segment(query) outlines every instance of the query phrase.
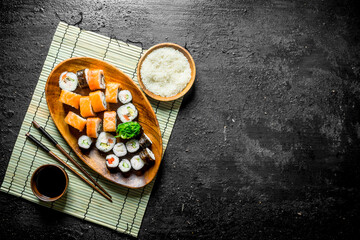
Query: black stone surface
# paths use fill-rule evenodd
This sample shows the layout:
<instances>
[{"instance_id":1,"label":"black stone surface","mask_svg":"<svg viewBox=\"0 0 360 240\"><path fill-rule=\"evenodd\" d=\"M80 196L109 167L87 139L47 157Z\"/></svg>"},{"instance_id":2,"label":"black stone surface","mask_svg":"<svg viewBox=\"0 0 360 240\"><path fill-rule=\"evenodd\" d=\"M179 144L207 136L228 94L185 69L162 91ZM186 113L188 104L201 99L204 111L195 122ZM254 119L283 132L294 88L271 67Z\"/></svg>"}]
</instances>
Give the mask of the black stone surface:
<instances>
[{"instance_id":1,"label":"black stone surface","mask_svg":"<svg viewBox=\"0 0 360 240\"><path fill-rule=\"evenodd\" d=\"M3 179L13 146L29 103L57 25L60 20L110 37L114 37L148 48L160 42L174 42L186 47L193 56L197 66L197 77L194 87L184 100L155 184L139 235L139 239L360 239L359 203L360 169L360 9L357 1L280 1L173 1L169 3L158 1L45 1L1 1L1 65L0 118L1 122L0 179ZM132 239L130 237L111 230L37 205L0 192L0 239Z\"/></svg>"}]
</instances>

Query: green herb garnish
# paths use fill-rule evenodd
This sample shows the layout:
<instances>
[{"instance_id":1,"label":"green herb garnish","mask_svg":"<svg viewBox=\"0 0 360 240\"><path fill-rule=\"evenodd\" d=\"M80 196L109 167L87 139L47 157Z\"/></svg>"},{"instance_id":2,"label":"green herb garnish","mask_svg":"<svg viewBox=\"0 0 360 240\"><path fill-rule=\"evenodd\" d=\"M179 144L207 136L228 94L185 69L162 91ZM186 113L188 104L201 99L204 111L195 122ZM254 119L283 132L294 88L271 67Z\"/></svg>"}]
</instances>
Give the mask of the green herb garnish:
<instances>
[{"instance_id":1,"label":"green herb garnish","mask_svg":"<svg viewBox=\"0 0 360 240\"><path fill-rule=\"evenodd\" d=\"M116 138L120 137L123 139L130 139L139 135L141 130L141 126L139 123L135 122L127 122L118 125L116 133L117 133L117 136L115 136Z\"/></svg>"}]
</instances>

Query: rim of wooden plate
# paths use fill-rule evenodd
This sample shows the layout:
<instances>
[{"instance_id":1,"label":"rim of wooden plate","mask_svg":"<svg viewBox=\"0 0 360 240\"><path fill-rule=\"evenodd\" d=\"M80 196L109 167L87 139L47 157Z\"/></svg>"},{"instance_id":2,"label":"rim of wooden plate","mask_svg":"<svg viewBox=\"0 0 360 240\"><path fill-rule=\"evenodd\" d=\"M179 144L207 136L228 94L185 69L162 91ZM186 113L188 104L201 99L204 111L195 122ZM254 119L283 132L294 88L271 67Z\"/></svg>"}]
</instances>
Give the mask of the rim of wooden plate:
<instances>
[{"instance_id":1,"label":"rim of wooden plate","mask_svg":"<svg viewBox=\"0 0 360 240\"><path fill-rule=\"evenodd\" d=\"M151 47L140 59L137 69L137 77L141 88L147 95L156 100L161 101L172 101L177 99L183 96L189 91L193 84L195 80L196 73L196 69L194 61L192 57L188 51L182 47L174 43L161 43ZM146 88L142 81L140 70L143 62L148 55L153 51L160 48L164 48L162 47L170 47L175 49L179 51L184 54L184 55L187 59L190 65L191 71L191 78L190 80L186 86L182 91L175 95L170 97L164 97L157 95L150 91Z\"/></svg>"}]
</instances>

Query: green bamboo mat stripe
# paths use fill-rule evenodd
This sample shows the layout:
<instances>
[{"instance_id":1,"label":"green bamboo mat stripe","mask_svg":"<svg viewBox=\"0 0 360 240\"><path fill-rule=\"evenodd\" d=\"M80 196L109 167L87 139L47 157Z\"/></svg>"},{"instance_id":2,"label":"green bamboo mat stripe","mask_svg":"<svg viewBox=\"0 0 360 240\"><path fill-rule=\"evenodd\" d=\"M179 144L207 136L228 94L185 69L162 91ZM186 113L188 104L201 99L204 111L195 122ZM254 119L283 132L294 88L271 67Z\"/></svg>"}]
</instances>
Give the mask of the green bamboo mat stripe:
<instances>
[{"instance_id":1,"label":"green bamboo mat stripe","mask_svg":"<svg viewBox=\"0 0 360 240\"><path fill-rule=\"evenodd\" d=\"M137 83L136 69L139 59L145 51L141 48L118 40L109 38L89 31L85 31L73 26L60 22L57 28L35 90L13 150L3 182L1 186L1 191L26 199L30 201L68 214L136 237L138 234L154 183L154 180L142 189L131 189L119 186L104 179L81 162L68 146L59 133L50 116L47 106L44 91L48 75L57 64L69 58L82 56L91 57L104 60L114 65L127 74ZM66 151L80 163L113 197L113 203L111 203L83 182L71 172L66 170L71 180L66 195L56 202L50 203L41 202L33 195L29 184L31 175L36 168L47 163L57 163L44 152L26 139L25 133L29 132L48 146L59 156L67 160L49 141L41 136L37 130L33 128L31 123L34 119L41 125L64 147ZM150 100L152 106L158 119L163 140L163 147L165 152L182 100L182 99L171 102L161 102ZM67 161L72 167L76 168L72 163Z\"/></svg>"}]
</instances>

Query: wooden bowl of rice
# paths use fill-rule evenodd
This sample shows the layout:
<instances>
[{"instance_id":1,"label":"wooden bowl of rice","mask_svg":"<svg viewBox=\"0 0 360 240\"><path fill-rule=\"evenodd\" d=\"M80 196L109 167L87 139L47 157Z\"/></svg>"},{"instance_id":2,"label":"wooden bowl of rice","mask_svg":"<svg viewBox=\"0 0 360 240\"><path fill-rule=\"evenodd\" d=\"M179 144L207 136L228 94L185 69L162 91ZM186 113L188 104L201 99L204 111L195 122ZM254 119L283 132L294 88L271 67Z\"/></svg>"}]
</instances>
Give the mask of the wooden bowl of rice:
<instances>
[{"instance_id":1,"label":"wooden bowl of rice","mask_svg":"<svg viewBox=\"0 0 360 240\"><path fill-rule=\"evenodd\" d=\"M196 71L194 60L188 51L179 45L172 43L162 43L154 46L147 50L147 51L141 58L138 64L137 71L137 76L141 89L149 96L154 99L161 101L173 101L185 95L193 85L195 79Z\"/></svg>"}]
</instances>

